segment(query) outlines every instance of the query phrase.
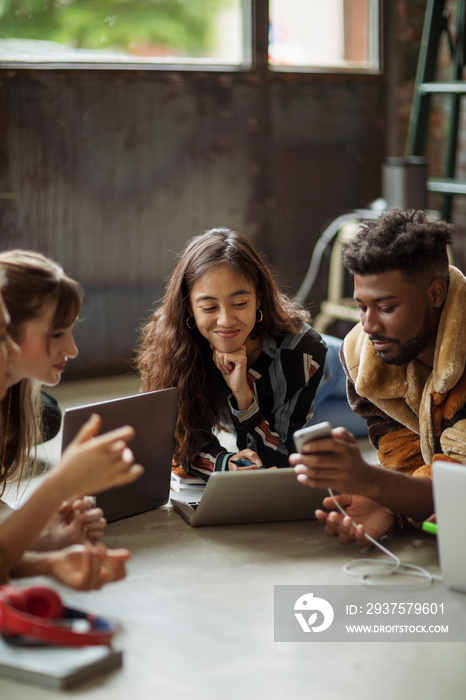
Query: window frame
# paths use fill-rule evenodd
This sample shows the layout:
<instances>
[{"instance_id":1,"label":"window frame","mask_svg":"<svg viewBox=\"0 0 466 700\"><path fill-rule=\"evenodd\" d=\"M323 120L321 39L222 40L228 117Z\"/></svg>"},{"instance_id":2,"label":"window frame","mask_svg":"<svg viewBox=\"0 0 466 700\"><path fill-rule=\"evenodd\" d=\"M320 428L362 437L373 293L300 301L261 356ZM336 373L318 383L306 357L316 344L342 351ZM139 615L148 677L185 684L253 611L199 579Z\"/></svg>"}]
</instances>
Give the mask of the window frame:
<instances>
[{"instance_id":1,"label":"window frame","mask_svg":"<svg viewBox=\"0 0 466 700\"><path fill-rule=\"evenodd\" d=\"M101 61L24 60L0 58L0 70L16 69L33 70L63 70L168 72L175 73L189 72L204 73L251 73L264 72L270 75L277 74L299 74L314 75L318 74L369 75L379 75L382 71L382 9L381 0L376 0L377 13L373 13L369 28L369 54L374 57L375 67L277 65L269 62L269 0L242 0L243 10L243 62L236 64L192 58L187 61L170 61L159 58L153 61L133 59L119 62L115 60Z\"/></svg>"}]
</instances>

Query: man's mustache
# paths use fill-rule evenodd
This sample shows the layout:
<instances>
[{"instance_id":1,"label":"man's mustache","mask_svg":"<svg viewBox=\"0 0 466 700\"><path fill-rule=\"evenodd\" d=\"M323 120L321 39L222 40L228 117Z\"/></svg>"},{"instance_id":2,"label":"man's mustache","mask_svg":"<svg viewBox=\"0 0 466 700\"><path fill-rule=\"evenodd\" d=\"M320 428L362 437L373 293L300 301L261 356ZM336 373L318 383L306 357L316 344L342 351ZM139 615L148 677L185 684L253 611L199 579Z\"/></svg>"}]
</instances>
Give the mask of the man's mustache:
<instances>
[{"instance_id":1,"label":"man's mustache","mask_svg":"<svg viewBox=\"0 0 466 700\"><path fill-rule=\"evenodd\" d=\"M396 339L388 338L382 336L376 335L369 335L369 340L372 342L387 342L392 343L399 344L397 340Z\"/></svg>"}]
</instances>

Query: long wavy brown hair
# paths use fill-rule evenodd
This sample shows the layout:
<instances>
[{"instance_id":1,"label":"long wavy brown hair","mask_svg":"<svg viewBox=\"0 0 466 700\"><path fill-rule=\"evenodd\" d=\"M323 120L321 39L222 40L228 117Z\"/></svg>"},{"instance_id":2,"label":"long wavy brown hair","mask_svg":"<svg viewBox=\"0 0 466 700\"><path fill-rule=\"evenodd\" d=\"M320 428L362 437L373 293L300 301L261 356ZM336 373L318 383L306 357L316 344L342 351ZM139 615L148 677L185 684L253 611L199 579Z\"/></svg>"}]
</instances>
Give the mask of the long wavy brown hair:
<instances>
[{"instance_id":1,"label":"long wavy brown hair","mask_svg":"<svg viewBox=\"0 0 466 700\"><path fill-rule=\"evenodd\" d=\"M65 328L74 323L80 314L82 301L82 290L78 283L66 275L58 264L41 254L33 251L16 249L0 252L0 268L4 273L4 283L2 289L2 295L11 318L10 335L20 345L25 323L37 317L46 303L56 302L56 309L51 330ZM41 383L31 379L24 379L11 387L0 404L4 433L0 442L0 458L2 462L3 472L1 479L4 488L5 482L13 477L20 478L31 464L31 454L36 445L41 442L41 406L40 397Z\"/></svg>"},{"instance_id":2,"label":"long wavy brown hair","mask_svg":"<svg viewBox=\"0 0 466 700\"><path fill-rule=\"evenodd\" d=\"M278 340L288 333L298 332L304 322L311 322L307 310L296 307L290 299L280 291L270 269L246 237L239 233L225 228L215 228L190 240L181 253L174 270L168 281L162 305L153 312L150 321L143 327L136 365L141 376L143 392L177 386L179 395L178 414L175 438L174 460L180 464L188 465L204 444L211 440L213 427L223 427L229 423L225 395L225 384L212 359L212 352L207 341L196 328L190 329L186 323L190 314L189 297L195 283L205 274L217 266L228 265L237 274L253 285L261 305L263 320L257 322L252 333L257 337L269 335Z\"/></svg>"}]
</instances>

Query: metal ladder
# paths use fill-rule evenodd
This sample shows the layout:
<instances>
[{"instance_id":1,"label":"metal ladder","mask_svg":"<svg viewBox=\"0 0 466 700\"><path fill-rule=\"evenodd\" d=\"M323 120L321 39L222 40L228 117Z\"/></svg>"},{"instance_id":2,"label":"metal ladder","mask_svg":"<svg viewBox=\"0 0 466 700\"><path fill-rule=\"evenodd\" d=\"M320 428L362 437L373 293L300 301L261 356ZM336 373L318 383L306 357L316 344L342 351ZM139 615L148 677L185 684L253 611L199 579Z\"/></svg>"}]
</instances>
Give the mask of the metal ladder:
<instances>
[{"instance_id":1,"label":"metal ladder","mask_svg":"<svg viewBox=\"0 0 466 700\"><path fill-rule=\"evenodd\" d=\"M466 195L466 180L458 180L455 176L461 97L466 94L466 83L463 79L463 72L466 62L465 45L466 13L465 0L456 0L456 15L453 32L451 27L444 0L428 0L426 10L412 102L406 146L406 156L425 156L428 127L428 117L432 93L450 96L451 104L446 140L446 146L442 178L429 178L427 182L428 191L442 194L442 218L451 220L453 197L457 195ZM447 37L451 56L452 81L447 82L434 81L440 41L444 31Z\"/></svg>"}]
</instances>

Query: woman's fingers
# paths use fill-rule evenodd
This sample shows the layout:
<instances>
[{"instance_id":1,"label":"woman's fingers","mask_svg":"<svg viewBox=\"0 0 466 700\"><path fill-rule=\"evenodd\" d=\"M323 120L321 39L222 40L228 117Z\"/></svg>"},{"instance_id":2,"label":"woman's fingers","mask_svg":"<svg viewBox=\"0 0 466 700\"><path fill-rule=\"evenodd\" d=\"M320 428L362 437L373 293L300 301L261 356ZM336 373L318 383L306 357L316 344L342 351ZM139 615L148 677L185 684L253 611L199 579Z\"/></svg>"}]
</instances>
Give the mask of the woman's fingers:
<instances>
[{"instance_id":1,"label":"woman's fingers","mask_svg":"<svg viewBox=\"0 0 466 700\"><path fill-rule=\"evenodd\" d=\"M100 429L102 421L100 417L96 414L92 414L86 422L80 429L71 444L80 444L96 436Z\"/></svg>"}]
</instances>

